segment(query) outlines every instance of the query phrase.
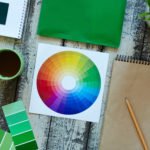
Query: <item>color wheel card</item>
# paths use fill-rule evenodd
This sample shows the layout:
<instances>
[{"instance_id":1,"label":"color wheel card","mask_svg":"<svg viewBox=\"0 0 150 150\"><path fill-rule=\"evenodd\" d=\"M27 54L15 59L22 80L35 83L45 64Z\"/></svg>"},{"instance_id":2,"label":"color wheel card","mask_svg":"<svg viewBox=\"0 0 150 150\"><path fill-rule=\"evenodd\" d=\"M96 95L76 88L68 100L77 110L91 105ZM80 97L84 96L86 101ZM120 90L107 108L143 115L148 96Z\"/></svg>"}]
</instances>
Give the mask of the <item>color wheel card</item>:
<instances>
[{"instance_id":1,"label":"color wheel card","mask_svg":"<svg viewBox=\"0 0 150 150\"><path fill-rule=\"evenodd\" d=\"M33 84L31 98L30 108L30 112L40 114L59 117L69 118L74 119L94 122L98 122L99 120L101 108L105 80L109 55L105 53L96 52L87 50L83 50L72 48L67 47L53 46L48 44L40 43L38 46L38 50L36 63Z\"/></svg>"}]
</instances>

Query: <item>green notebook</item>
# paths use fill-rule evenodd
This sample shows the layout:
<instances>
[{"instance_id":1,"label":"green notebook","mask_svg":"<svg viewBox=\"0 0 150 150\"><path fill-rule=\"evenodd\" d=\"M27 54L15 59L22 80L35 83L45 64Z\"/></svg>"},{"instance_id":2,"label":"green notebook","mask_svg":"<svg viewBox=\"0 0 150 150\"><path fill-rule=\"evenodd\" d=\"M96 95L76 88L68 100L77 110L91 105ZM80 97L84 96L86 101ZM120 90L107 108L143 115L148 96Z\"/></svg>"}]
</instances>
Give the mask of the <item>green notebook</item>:
<instances>
[{"instance_id":1,"label":"green notebook","mask_svg":"<svg viewBox=\"0 0 150 150\"><path fill-rule=\"evenodd\" d=\"M110 1L104 0L73 0L75 1L69 0L43 0L40 17L38 29L38 34L41 36L53 37L58 38L83 42L107 46L115 47L119 47L121 36L123 22L125 10L126 2L126 0L108 0Z\"/></svg>"}]
</instances>

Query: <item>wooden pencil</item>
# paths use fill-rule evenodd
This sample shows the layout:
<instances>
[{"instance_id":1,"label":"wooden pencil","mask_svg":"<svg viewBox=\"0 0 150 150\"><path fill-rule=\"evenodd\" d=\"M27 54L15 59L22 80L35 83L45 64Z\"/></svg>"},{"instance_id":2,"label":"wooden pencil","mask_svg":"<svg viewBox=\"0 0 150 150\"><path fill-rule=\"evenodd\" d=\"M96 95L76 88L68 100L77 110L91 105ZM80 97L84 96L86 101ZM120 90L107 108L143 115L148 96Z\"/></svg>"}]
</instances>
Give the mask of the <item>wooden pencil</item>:
<instances>
[{"instance_id":1,"label":"wooden pencil","mask_svg":"<svg viewBox=\"0 0 150 150\"><path fill-rule=\"evenodd\" d=\"M147 147L146 141L144 137L144 134L143 134L141 129L137 120L134 112L131 104L129 100L127 99L129 98L125 98L125 101L127 105L127 107L131 117L135 127L139 137L144 149L144 150L148 150L148 145Z\"/></svg>"}]
</instances>

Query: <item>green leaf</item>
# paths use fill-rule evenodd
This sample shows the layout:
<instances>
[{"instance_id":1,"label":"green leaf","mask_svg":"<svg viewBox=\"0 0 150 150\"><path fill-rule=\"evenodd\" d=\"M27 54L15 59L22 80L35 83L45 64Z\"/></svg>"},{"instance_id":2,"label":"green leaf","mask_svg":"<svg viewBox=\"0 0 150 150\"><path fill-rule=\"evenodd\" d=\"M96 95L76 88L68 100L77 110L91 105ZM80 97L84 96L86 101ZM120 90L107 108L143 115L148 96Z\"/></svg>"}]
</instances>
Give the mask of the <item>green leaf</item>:
<instances>
[{"instance_id":1,"label":"green leaf","mask_svg":"<svg viewBox=\"0 0 150 150\"><path fill-rule=\"evenodd\" d=\"M146 1L148 4L150 8L150 0L146 0Z\"/></svg>"},{"instance_id":2,"label":"green leaf","mask_svg":"<svg viewBox=\"0 0 150 150\"><path fill-rule=\"evenodd\" d=\"M150 17L146 17L148 18L145 18L145 20L150 20Z\"/></svg>"},{"instance_id":3,"label":"green leaf","mask_svg":"<svg viewBox=\"0 0 150 150\"><path fill-rule=\"evenodd\" d=\"M145 12L140 14L139 13L139 17L145 19L149 18L150 16L150 12Z\"/></svg>"}]
</instances>

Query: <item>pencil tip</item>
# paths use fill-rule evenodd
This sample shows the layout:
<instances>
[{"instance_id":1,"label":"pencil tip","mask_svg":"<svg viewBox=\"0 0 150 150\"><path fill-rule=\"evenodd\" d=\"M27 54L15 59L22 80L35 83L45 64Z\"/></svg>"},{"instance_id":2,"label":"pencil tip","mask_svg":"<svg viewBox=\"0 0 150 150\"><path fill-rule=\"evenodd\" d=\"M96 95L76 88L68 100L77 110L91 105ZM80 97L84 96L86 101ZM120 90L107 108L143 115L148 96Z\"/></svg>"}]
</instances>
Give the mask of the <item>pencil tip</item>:
<instances>
[{"instance_id":1,"label":"pencil tip","mask_svg":"<svg viewBox=\"0 0 150 150\"><path fill-rule=\"evenodd\" d=\"M128 102L128 97L125 97L124 101L125 99L125 102Z\"/></svg>"}]
</instances>

